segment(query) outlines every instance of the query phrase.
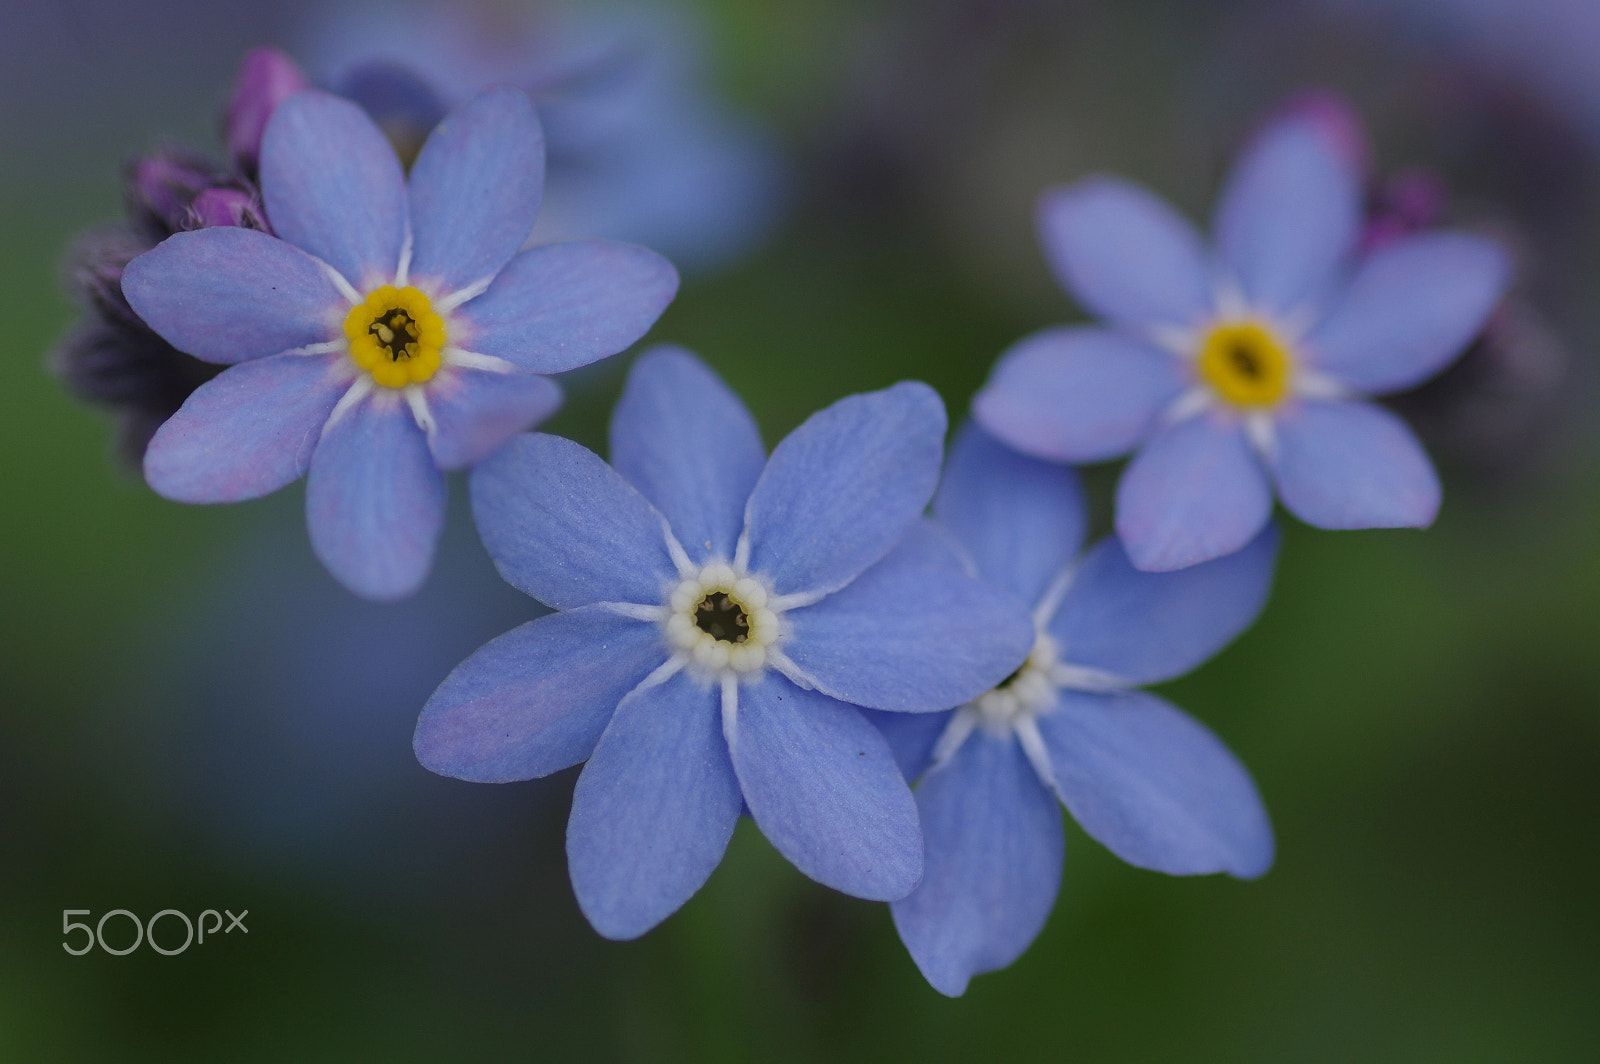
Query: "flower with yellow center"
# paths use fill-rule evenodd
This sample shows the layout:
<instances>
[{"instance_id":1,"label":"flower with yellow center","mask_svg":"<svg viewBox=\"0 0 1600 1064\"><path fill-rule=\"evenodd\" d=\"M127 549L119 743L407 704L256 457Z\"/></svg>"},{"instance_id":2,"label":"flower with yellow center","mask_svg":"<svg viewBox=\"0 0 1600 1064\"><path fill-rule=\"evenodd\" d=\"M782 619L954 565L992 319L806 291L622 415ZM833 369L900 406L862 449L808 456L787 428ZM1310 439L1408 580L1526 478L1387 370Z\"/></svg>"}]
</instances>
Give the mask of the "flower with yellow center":
<instances>
[{"instance_id":1,"label":"flower with yellow center","mask_svg":"<svg viewBox=\"0 0 1600 1064\"><path fill-rule=\"evenodd\" d=\"M380 386L396 389L428 381L438 372L447 338L447 330L443 317L433 309L429 297L415 286L398 288L391 284L376 288L351 309L344 322L344 331L352 360Z\"/></svg>"},{"instance_id":2,"label":"flower with yellow center","mask_svg":"<svg viewBox=\"0 0 1600 1064\"><path fill-rule=\"evenodd\" d=\"M1275 405L1290 392L1295 363L1288 345L1269 326L1258 320L1221 320L1203 335L1196 361L1197 374L1219 398L1237 408L1267 408Z\"/></svg>"}]
</instances>

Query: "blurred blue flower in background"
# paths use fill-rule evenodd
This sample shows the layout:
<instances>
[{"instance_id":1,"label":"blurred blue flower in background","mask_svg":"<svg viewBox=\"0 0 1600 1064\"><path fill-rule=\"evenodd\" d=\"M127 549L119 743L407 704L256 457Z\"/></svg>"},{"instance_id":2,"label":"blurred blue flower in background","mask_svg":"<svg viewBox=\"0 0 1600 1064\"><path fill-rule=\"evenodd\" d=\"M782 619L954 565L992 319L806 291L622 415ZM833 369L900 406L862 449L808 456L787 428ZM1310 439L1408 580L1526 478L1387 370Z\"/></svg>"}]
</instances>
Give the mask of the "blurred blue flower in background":
<instances>
[{"instance_id":1,"label":"blurred blue flower in background","mask_svg":"<svg viewBox=\"0 0 1600 1064\"><path fill-rule=\"evenodd\" d=\"M600 8L544 3L512 11L483 4L349 3L322 8L307 27L303 52L317 80L364 106L403 151L416 148L442 114L490 84L515 84L535 98L547 139L547 192L532 244L597 235L644 244L667 254L681 269L697 271L730 263L758 247L774 228L786 198L786 168L771 135L755 122L729 110L705 84L702 27L679 5L633 3Z\"/></svg>"},{"instance_id":2,"label":"blurred blue flower in background","mask_svg":"<svg viewBox=\"0 0 1600 1064\"><path fill-rule=\"evenodd\" d=\"M1059 890L1064 852L1059 800L1087 833L1130 864L1174 874L1228 873L1245 879L1262 875L1273 862L1272 827L1248 772L1214 734L1169 703L1135 687L1176 678L1206 661L1256 619L1269 593L1278 537L1271 526L1237 554L1169 574L1134 570L1114 536L1077 558L1086 525L1082 495L1073 472L1017 454L970 425L957 437L935 505L938 518L959 541L984 579L1032 606L1037 639L1028 660L1002 684L951 713L913 717L873 714L911 780L928 769L914 792L926 840L926 872L915 892L891 905L896 928L926 979L943 994L961 995L973 975L1012 964L1041 931Z\"/></svg>"},{"instance_id":3,"label":"blurred blue flower in background","mask_svg":"<svg viewBox=\"0 0 1600 1064\"><path fill-rule=\"evenodd\" d=\"M1479 333L1509 284L1509 259L1493 240L1459 233L1412 234L1375 249L1351 267L1363 231L1362 175L1347 146L1319 116L1296 110L1260 130L1226 183L1215 218L1216 257L1189 224L1149 192L1121 179L1097 177L1046 194L1038 211L1042 238L1060 282L1110 327L1051 328L1007 351L974 403L974 413L987 430L1026 453L1059 461L1095 462L1138 450L1117 487L1117 529L1135 566L1148 570L1174 570L1228 554L1251 540L1271 516L1274 481L1285 506L1306 522L1324 528L1426 526L1438 510L1440 486L1423 448L1400 420L1362 398L1412 387L1443 369Z\"/></svg>"},{"instance_id":4,"label":"blurred blue flower in background","mask_svg":"<svg viewBox=\"0 0 1600 1064\"><path fill-rule=\"evenodd\" d=\"M313 548L330 571L355 593L383 601L410 595L426 577L445 512L444 470L467 467L555 410L561 391L545 376L619 352L646 332L676 291L677 276L668 262L647 249L601 241L571 242L518 253L538 211L541 183L540 125L524 92L506 87L482 94L434 128L407 180L389 143L357 106L318 92L300 92L276 107L261 144L263 197L277 237L241 228L211 228L175 235L128 265L122 287L138 314L179 350L231 368L197 390L155 435L145 455L145 478L158 493L182 502L232 502L271 493L308 472L307 513Z\"/></svg>"},{"instance_id":5,"label":"blurred blue flower in background","mask_svg":"<svg viewBox=\"0 0 1600 1064\"><path fill-rule=\"evenodd\" d=\"M678 349L658 349L637 361L611 423L612 468L580 445L549 435L525 436L472 472L472 495L479 532L506 580L560 612L515 629L481 649L443 683L417 722L416 751L423 764L443 774L487 782L535 778L588 759L577 785L568 832L569 869L579 904L597 930L611 938L638 937L684 904L718 865L744 805L775 848L811 878L849 894L881 900L903 897L922 875L922 843L914 803L885 741L855 707L914 713L948 709L991 687L1024 659L1034 638L1025 610L1007 594L969 577L951 546L919 518L937 483L945 425L944 406L928 386L912 382L842 400L804 422L766 458L755 424L739 399L696 358Z\"/></svg>"}]
</instances>

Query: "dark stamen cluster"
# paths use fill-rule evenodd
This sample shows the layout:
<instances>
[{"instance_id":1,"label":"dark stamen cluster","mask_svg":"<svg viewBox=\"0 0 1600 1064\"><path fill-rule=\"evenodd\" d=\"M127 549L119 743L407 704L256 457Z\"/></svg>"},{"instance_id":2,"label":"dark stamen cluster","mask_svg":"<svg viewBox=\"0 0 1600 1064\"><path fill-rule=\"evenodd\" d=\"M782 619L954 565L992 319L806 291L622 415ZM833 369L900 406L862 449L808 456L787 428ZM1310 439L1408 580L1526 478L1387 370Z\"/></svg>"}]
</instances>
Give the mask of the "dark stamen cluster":
<instances>
[{"instance_id":1,"label":"dark stamen cluster","mask_svg":"<svg viewBox=\"0 0 1600 1064\"><path fill-rule=\"evenodd\" d=\"M1258 352L1249 344L1237 342L1229 346L1229 359L1239 374L1252 380L1262 379L1264 368Z\"/></svg>"},{"instance_id":2,"label":"dark stamen cluster","mask_svg":"<svg viewBox=\"0 0 1600 1064\"><path fill-rule=\"evenodd\" d=\"M745 642L749 633L749 621L745 611L724 592L718 591L707 595L696 607L694 618L697 626L703 631L720 641L738 644Z\"/></svg>"},{"instance_id":3,"label":"dark stamen cluster","mask_svg":"<svg viewBox=\"0 0 1600 1064\"><path fill-rule=\"evenodd\" d=\"M394 308L373 321L369 329L376 337L380 345L386 349L391 360L397 362L417 355L418 327L404 308Z\"/></svg>"}]
</instances>

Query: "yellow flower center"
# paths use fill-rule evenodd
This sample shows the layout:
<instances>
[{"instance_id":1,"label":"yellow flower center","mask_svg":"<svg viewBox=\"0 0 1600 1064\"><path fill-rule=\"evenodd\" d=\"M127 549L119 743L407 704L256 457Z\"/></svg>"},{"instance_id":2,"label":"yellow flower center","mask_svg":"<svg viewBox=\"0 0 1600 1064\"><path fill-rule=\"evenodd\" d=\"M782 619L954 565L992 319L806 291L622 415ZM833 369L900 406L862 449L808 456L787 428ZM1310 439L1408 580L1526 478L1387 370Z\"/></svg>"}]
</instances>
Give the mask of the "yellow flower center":
<instances>
[{"instance_id":1,"label":"yellow flower center","mask_svg":"<svg viewBox=\"0 0 1600 1064\"><path fill-rule=\"evenodd\" d=\"M664 625L668 642L678 651L687 655L695 664L714 673L729 670L742 674L761 670L767 663L767 649L778 640L780 624L777 613L772 609L766 587L757 579L740 573L724 562L711 562L694 575L681 580L670 596L670 612Z\"/></svg>"},{"instance_id":2,"label":"yellow flower center","mask_svg":"<svg viewBox=\"0 0 1600 1064\"><path fill-rule=\"evenodd\" d=\"M381 386L396 389L431 379L439 369L446 336L445 320L432 309L428 296L414 287L397 288L391 284L371 291L363 301L352 308L345 321L344 328L352 359Z\"/></svg>"},{"instance_id":3,"label":"yellow flower center","mask_svg":"<svg viewBox=\"0 0 1600 1064\"><path fill-rule=\"evenodd\" d=\"M1256 321L1223 321L1212 327L1202 341L1197 366L1200 376L1222 399L1236 406L1263 407L1274 405L1287 393L1293 368L1293 361L1288 346L1267 327Z\"/></svg>"}]
</instances>

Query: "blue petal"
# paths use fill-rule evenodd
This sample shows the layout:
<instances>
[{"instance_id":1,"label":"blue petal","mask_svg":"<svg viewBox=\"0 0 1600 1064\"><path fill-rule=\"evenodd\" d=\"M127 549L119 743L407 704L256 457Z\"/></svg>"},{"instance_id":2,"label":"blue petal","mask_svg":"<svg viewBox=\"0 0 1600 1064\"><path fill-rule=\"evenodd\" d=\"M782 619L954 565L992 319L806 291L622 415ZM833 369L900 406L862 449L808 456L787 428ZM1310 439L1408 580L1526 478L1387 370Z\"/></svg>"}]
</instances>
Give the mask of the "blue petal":
<instances>
[{"instance_id":1,"label":"blue petal","mask_svg":"<svg viewBox=\"0 0 1600 1064\"><path fill-rule=\"evenodd\" d=\"M934 506L936 516L964 547L984 578L1009 590L1025 604L1037 603L1057 573L1079 552L1087 527L1087 508L1081 486L1073 470L1019 455L969 422L955 436Z\"/></svg>"},{"instance_id":2,"label":"blue petal","mask_svg":"<svg viewBox=\"0 0 1600 1064\"><path fill-rule=\"evenodd\" d=\"M810 606L785 613L790 632L781 649L827 695L858 705L893 711L930 712L953 708L991 689L1022 664L1033 646L1036 632L1025 604L1011 593L968 575L940 529L920 519L890 554L843 589Z\"/></svg>"},{"instance_id":3,"label":"blue petal","mask_svg":"<svg viewBox=\"0 0 1600 1064\"><path fill-rule=\"evenodd\" d=\"M766 575L780 593L816 593L838 589L885 555L927 505L938 481L946 422L943 404L933 389L919 382L902 382L886 390L848 397L813 415L776 447L747 504L746 522L750 545L750 570Z\"/></svg>"},{"instance_id":4,"label":"blue petal","mask_svg":"<svg viewBox=\"0 0 1600 1064\"><path fill-rule=\"evenodd\" d=\"M743 802L721 729L718 694L682 671L667 682L636 691L624 699L577 782L567 832L568 868L580 907L598 932L610 939L630 939L642 935L683 905L703 884L721 860L740 814Z\"/></svg>"},{"instance_id":5,"label":"blue petal","mask_svg":"<svg viewBox=\"0 0 1600 1064\"><path fill-rule=\"evenodd\" d=\"M814 691L802 690L770 671L760 681L739 688L739 708L728 738L733 764L753 818L772 844L808 877L845 893L873 900L893 900L907 895L922 875L922 842L915 803L882 735L853 708Z\"/></svg>"},{"instance_id":6,"label":"blue petal","mask_svg":"<svg viewBox=\"0 0 1600 1064\"><path fill-rule=\"evenodd\" d=\"M507 782L541 777L588 759L619 702L666 658L657 626L620 617L601 606L554 613L526 623L484 645L450 674L429 699L417 723L413 745L418 760L432 772L477 782Z\"/></svg>"},{"instance_id":7,"label":"blue petal","mask_svg":"<svg viewBox=\"0 0 1600 1064\"><path fill-rule=\"evenodd\" d=\"M1065 691L1055 711L1037 718L1062 800L1087 833L1130 864L1172 874L1200 874L1224 871L1242 879L1264 875L1274 859L1274 840L1268 816L1247 770L1217 737L1197 721L1160 698L1138 691L1099 694Z\"/></svg>"},{"instance_id":8,"label":"blue petal","mask_svg":"<svg viewBox=\"0 0 1600 1064\"><path fill-rule=\"evenodd\" d=\"M269 221L278 236L332 266L358 290L365 291L394 279L408 222L405 179L394 150L371 120L353 103L324 93L311 91L295 94L276 108L262 140L260 180Z\"/></svg>"},{"instance_id":9,"label":"blue petal","mask_svg":"<svg viewBox=\"0 0 1600 1064\"><path fill-rule=\"evenodd\" d=\"M541 126L525 91L504 85L484 92L442 120L428 137L411 171L409 188L413 241L411 277L435 290L455 290L494 276L519 251L534 226L543 184L544 150Z\"/></svg>"},{"instance_id":10,"label":"blue petal","mask_svg":"<svg viewBox=\"0 0 1600 1064\"><path fill-rule=\"evenodd\" d=\"M1024 453L1061 462L1088 463L1116 457L1134 448L1152 433L1161 412L1185 387L1185 367L1175 356L1123 335L1089 326L1049 329L1021 341L1003 354L973 404L974 417L992 434Z\"/></svg>"},{"instance_id":11,"label":"blue petal","mask_svg":"<svg viewBox=\"0 0 1600 1064\"><path fill-rule=\"evenodd\" d=\"M1218 206L1215 225L1219 247L1250 300L1267 310L1289 315L1309 301L1323 297L1355 245L1361 225L1361 180L1352 163L1309 119L1294 117L1276 122L1257 135L1231 173Z\"/></svg>"},{"instance_id":12,"label":"blue petal","mask_svg":"<svg viewBox=\"0 0 1600 1064\"><path fill-rule=\"evenodd\" d=\"M1421 444L1397 416L1371 403L1306 401L1277 420L1276 475L1279 493L1286 507L1307 523L1326 529L1348 529L1428 526L1435 519L1441 500L1441 485Z\"/></svg>"},{"instance_id":13,"label":"blue petal","mask_svg":"<svg viewBox=\"0 0 1600 1064\"><path fill-rule=\"evenodd\" d=\"M1162 200L1137 184L1101 175L1044 193L1036 215L1042 242L1058 279L1083 307L1098 316L1131 326L1168 325L1187 326L1207 315L1211 307L1210 254L1195 229Z\"/></svg>"},{"instance_id":14,"label":"blue petal","mask_svg":"<svg viewBox=\"0 0 1600 1064\"><path fill-rule=\"evenodd\" d=\"M646 248L608 241L589 240L539 246L514 256L483 295L463 305L452 317L451 343L482 354L503 358L531 372L550 374L577 368L626 349L648 331L677 292L678 277L670 262Z\"/></svg>"},{"instance_id":15,"label":"blue petal","mask_svg":"<svg viewBox=\"0 0 1600 1064\"><path fill-rule=\"evenodd\" d=\"M888 743L896 763L908 783L916 780L931 764L934 747L950 722L953 712L935 713L912 713L881 711L862 707L858 710L866 720L878 729Z\"/></svg>"},{"instance_id":16,"label":"blue petal","mask_svg":"<svg viewBox=\"0 0 1600 1064\"><path fill-rule=\"evenodd\" d=\"M1271 524L1244 548L1230 555L1173 572L1145 572L1135 569L1115 536L1102 541L1085 558L1048 629L1067 663L1104 670L1131 684L1157 683L1180 676L1212 657L1255 620L1268 600L1280 535Z\"/></svg>"},{"instance_id":17,"label":"blue petal","mask_svg":"<svg viewBox=\"0 0 1600 1064\"><path fill-rule=\"evenodd\" d=\"M130 305L149 326L178 349L208 362L231 364L278 354L306 345L328 341L337 335L349 306L317 262L294 246L254 230L235 227L216 227L176 234L128 264L121 285Z\"/></svg>"},{"instance_id":18,"label":"blue petal","mask_svg":"<svg viewBox=\"0 0 1600 1064\"><path fill-rule=\"evenodd\" d=\"M439 467L448 470L460 469L480 461L519 434L544 421L558 409L563 398L559 386L545 377L521 372L502 373L457 369L438 374L427 386L427 400L435 425L428 442Z\"/></svg>"},{"instance_id":19,"label":"blue petal","mask_svg":"<svg viewBox=\"0 0 1600 1064\"><path fill-rule=\"evenodd\" d=\"M269 494L299 478L307 470L323 424L349 381L328 358L283 354L240 364L199 387L154 435L144 456L145 477L152 489L166 498L189 503L233 502Z\"/></svg>"},{"instance_id":20,"label":"blue petal","mask_svg":"<svg viewBox=\"0 0 1600 1064\"><path fill-rule=\"evenodd\" d=\"M1308 357L1317 368L1360 393L1380 394L1408 388L1431 377L1456 357L1482 329L1504 292L1510 276L1510 261L1501 247L1492 240L1458 233L1439 233L1409 237L1377 250L1361 265L1341 301L1306 340Z\"/></svg>"},{"instance_id":21,"label":"blue petal","mask_svg":"<svg viewBox=\"0 0 1600 1064\"><path fill-rule=\"evenodd\" d=\"M663 513L689 555L699 562L712 556L731 559L743 524L744 507L765 464L766 455L757 427L745 406L714 372L691 353L680 348L657 347L638 357L631 370L624 391L612 414L609 453L614 467Z\"/></svg>"},{"instance_id":22,"label":"blue petal","mask_svg":"<svg viewBox=\"0 0 1600 1064\"><path fill-rule=\"evenodd\" d=\"M1246 438L1242 426L1223 415L1201 414L1162 431L1135 457L1121 476L1116 497L1116 528L1135 567L1149 571L1178 569L1235 552L1251 540L1266 524L1271 514L1272 496L1265 470Z\"/></svg>"},{"instance_id":23,"label":"blue petal","mask_svg":"<svg viewBox=\"0 0 1600 1064\"><path fill-rule=\"evenodd\" d=\"M971 734L951 760L928 774L915 793L924 831L926 871L916 890L890 907L895 926L918 968L936 990L951 997L963 994L972 975L1007 967L1030 945L1043 928L1059 890L1065 854L1059 801L1042 783L1013 737L996 737L980 729Z\"/></svg>"},{"instance_id":24,"label":"blue petal","mask_svg":"<svg viewBox=\"0 0 1600 1064\"><path fill-rule=\"evenodd\" d=\"M428 450L425 436L397 394L378 394L354 407L325 428L311 460L307 489L307 517L313 551L334 576L352 592L372 600L389 601L407 597L419 588L429 572L444 516L445 483Z\"/></svg>"},{"instance_id":25,"label":"blue petal","mask_svg":"<svg viewBox=\"0 0 1600 1064\"><path fill-rule=\"evenodd\" d=\"M571 441L542 433L521 436L473 468L470 477L472 507L479 534L504 579L545 604L564 610L605 600L660 605L678 575L666 547L664 520L641 495L592 452Z\"/></svg>"}]
</instances>

